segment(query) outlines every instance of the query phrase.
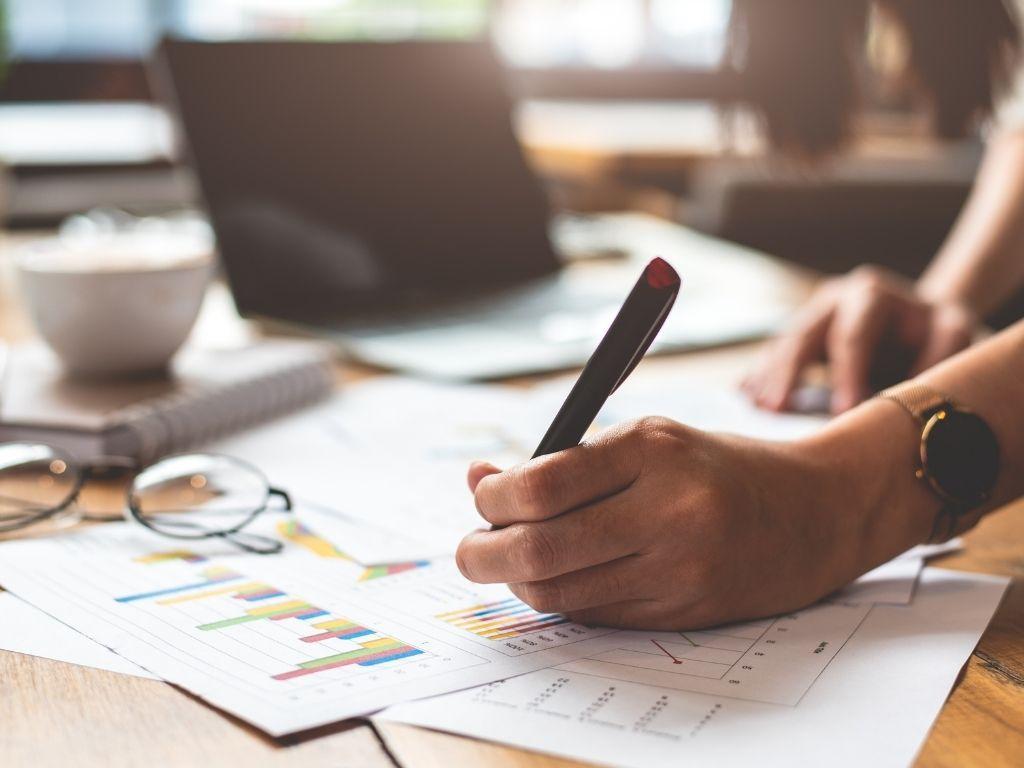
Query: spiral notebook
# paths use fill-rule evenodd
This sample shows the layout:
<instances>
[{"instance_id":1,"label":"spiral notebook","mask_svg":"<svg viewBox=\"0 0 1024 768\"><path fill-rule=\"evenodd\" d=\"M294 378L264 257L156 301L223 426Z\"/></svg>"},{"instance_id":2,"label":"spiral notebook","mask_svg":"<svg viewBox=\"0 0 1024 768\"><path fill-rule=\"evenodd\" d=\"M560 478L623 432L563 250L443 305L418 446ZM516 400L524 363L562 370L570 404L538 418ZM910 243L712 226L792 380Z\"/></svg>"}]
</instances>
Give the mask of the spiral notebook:
<instances>
[{"instance_id":1,"label":"spiral notebook","mask_svg":"<svg viewBox=\"0 0 1024 768\"><path fill-rule=\"evenodd\" d=\"M0 391L0 442L16 441L45 443L63 449L84 462L110 456L127 457L145 464L165 455L193 449L226 435L260 423L323 399L333 390L333 349L325 344L288 340L267 340L239 349L220 350L186 349L176 357L171 374L165 378L98 382L78 381L63 377L58 361L45 347L34 345L8 348Z\"/></svg>"}]
</instances>

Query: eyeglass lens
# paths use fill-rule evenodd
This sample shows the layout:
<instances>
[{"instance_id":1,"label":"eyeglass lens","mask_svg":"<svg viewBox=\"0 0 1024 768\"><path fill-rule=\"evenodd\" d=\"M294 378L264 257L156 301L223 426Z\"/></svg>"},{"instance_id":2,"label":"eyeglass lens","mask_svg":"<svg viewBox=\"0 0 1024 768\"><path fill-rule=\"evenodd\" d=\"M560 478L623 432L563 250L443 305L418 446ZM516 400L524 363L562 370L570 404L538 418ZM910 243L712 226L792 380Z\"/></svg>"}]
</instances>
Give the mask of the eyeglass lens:
<instances>
[{"instance_id":1,"label":"eyeglass lens","mask_svg":"<svg viewBox=\"0 0 1024 768\"><path fill-rule=\"evenodd\" d=\"M0 532L17 529L69 507L79 487L80 472L68 458L49 446L29 444L2 444L0 448Z\"/></svg>"},{"instance_id":2,"label":"eyeglass lens","mask_svg":"<svg viewBox=\"0 0 1024 768\"><path fill-rule=\"evenodd\" d=\"M159 533L180 538L204 538L216 534L237 531L266 507L270 496L270 487L266 478L256 469L243 462L222 456L194 454L172 457L161 461L140 472L134 480L129 496L131 511L141 522Z\"/></svg>"}]
</instances>

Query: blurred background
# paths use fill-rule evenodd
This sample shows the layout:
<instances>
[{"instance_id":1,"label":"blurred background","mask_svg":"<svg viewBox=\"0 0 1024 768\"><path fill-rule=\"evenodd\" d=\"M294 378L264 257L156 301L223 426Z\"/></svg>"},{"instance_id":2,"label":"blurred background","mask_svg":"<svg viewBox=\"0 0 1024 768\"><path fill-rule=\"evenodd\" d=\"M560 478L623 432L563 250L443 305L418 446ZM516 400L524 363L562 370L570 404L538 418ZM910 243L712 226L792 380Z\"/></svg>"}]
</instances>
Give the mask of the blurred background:
<instances>
[{"instance_id":1,"label":"blurred background","mask_svg":"<svg viewBox=\"0 0 1024 768\"><path fill-rule=\"evenodd\" d=\"M200 39L285 38L325 39L492 38L504 59L518 103L517 133L560 210L585 211L644 210L827 272L840 272L867 260L915 275L937 250L965 199L980 157L984 123L951 132L935 129L928 107L896 73L906 61L908 43L891 21L872 11L862 49L864 105L841 152L813 164L782 158L768 147L745 105L750 87L728 52L729 0L141 0L6 0L2 5L4 50L0 105L0 160L5 168L2 211L10 228L50 227L72 213L110 205L139 215L177 211L196 205L196 183L182 163L171 121L153 101L144 61L164 33Z\"/></svg>"}]
</instances>

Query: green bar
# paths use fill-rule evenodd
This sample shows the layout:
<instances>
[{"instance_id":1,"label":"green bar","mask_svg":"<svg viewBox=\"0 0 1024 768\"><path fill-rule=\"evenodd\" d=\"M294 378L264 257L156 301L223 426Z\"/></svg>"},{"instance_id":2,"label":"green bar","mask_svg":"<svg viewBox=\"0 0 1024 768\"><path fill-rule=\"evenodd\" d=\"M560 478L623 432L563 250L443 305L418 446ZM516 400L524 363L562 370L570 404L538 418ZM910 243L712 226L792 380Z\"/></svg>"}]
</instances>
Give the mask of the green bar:
<instances>
[{"instance_id":1,"label":"green bar","mask_svg":"<svg viewBox=\"0 0 1024 768\"><path fill-rule=\"evenodd\" d=\"M258 620L265 618L262 616L255 616L246 615L238 617L224 620L198 626L197 629L204 631L216 630L240 624Z\"/></svg>"},{"instance_id":2,"label":"green bar","mask_svg":"<svg viewBox=\"0 0 1024 768\"><path fill-rule=\"evenodd\" d=\"M347 660L355 659L403 647L405 644L395 640L393 643L372 648L366 648L347 652L305 662L298 664L300 668L308 669Z\"/></svg>"},{"instance_id":3,"label":"green bar","mask_svg":"<svg viewBox=\"0 0 1024 768\"><path fill-rule=\"evenodd\" d=\"M292 613L302 610L312 609L312 606L292 604L271 609L267 608L259 609L259 613L223 620L209 624L201 625L197 628L204 631L211 630L215 630L262 619L268 619L279 614Z\"/></svg>"}]
</instances>

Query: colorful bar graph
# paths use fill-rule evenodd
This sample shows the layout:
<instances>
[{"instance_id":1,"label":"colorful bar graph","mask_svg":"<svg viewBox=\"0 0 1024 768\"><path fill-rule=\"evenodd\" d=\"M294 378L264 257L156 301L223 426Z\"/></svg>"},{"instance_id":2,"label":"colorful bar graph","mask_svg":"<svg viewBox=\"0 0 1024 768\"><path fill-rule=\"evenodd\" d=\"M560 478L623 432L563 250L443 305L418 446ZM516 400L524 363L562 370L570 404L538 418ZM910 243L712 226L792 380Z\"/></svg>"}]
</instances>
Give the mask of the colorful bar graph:
<instances>
[{"instance_id":1,"label":"colorful bar graph","mask_svg":"<svg viewBox=\"0 0 1024 768\"><path fill-rule=\"evenodd\" d=\"M423 654L423 651L390 637L383 637L378 639L367 641L358 649L300 663L297 669L273 675L273 679L282 681L352 665L363 667L375 666Z\"/></svg>"},{"instance_id":2,"label":"colorful bar graph","mask_svg":"<svg viewBox=\"0 0 1024 768\"><path fill-rule=\"evenodd\" d=\"M557 614L540 614L515 598L508 598L501 601L486 603L437 615L437 618L453 626L489 640L503 640L541 631L557 626L569 623L568 619Z\"/></svg>"},{"instance_id":3,"label":"colorful bar graph","mask_svg":"<svg viewBox=\"0 0 1024 768\"><path fill-rule=\"evenodd\" d=\"M171 551L153 553L134 558L134 561L144 564L154 564L172 561L181 561L194 564L205 562L207 558L187 550L175 550Z\"/></svg>"},{"instance_id":4,"label":"colorful bar graph","mask_svg":"<svg viewBox=\"0 0 1024 768\"><path fill-rule=\"evenodd\" d=\"M272 586L260 583L247 586L250 588L240 589L234 596L234 598L250 602L259 601L279 597L283 597L285 593Z\"/></svg>"},{"instance_id":5,"label":"colorful bar graph","mask_svg":"<svg viewBox=\"0 0 1024 768\"><path fill-rule=\"evenodd\" d=\"M429 566L430 561L416 561L414 562L399 563L376 566L365 567L364 572L360 575L359 581L363 582L394 575Z\"/></svg>"},{"instance_id":6,"label":"colorful bar graph","mask_svg":"<svg viewBox=\"0 0 1024 768\"><path fill-rule=\"evenodd\" d=\"M195 629L205 632L217 631L255 622L294 619L310 622L316 633L296 638L303 643L310 644L328 641L341 641L338 647L351 649L297 664L296 668L271 676L276 680L283 681L353 665L368 668L422 655L423 651L342 617L331 616L329 612L302 599L289 596L280 589L261 581L246 581L243 576L226 567L212 566L200 571L201 580L125 596L115 599L121 603L149 600L162 607L219 597L251 604L242 614L199 625ZM187 561L188 553L182 551L143 556L139 561L150 563L178 560ZM295 530L295 535L306 537L307 533ZM325 552L321 544L313 544Z\"/></svg>"},{"instance_id":7,"label":"colorful bar graph","mask_svg":"<svg viewBox=\"0 0 1024 768\"><path fill-rule=\"evenodd\" d=\"M116 602L127 603L199 590L218 584L243 578L242 575L223 567L214 566L201 571L202 581L151 591L115 598Z\"/></svg>"},{"instance_id":8,"label":"colorful bar graph","mask_svg":"<svg viewBox=\"0 0 1024 768\"><path fill-rule=\"evenodd\" d=\"M285 520L278 523L278 531L285 539L302 547L319 557L344 560L362 566L364 569L358 580L362 582L369 581L429 566L430 561L419 561L370 566L364 566L353 558L339 549L332 543L318 535L296 520Z\"/></svg>"},{"instance_id":9,"label":"colorful bar graph","mask_svg":"<svg viewBox=\"0 0 1024 768\"><path fill-rule=\"evenodd\" d=\"M218 630L250 622L266 619L274 621L278 621L290 618L305 620L327 616L328 612L299 599L291 599L281 603L249 609L243 615L201 625L196 628L202 631Z\"/></svg>"},{"instance_id":10,"label":"colorful bar graph","mask_svg":"<svg viewBox=\"0 0 1024 768\"><path fill-rule=\"evenodd\" d=\"M374 630L366 628L344 618L315 623L313 627L324 631L317 634L300 638L307 643L319 642L334 638L351 640L372 634L376 634Z\"/></svg>"}]
</instances>

